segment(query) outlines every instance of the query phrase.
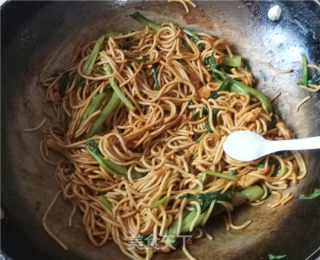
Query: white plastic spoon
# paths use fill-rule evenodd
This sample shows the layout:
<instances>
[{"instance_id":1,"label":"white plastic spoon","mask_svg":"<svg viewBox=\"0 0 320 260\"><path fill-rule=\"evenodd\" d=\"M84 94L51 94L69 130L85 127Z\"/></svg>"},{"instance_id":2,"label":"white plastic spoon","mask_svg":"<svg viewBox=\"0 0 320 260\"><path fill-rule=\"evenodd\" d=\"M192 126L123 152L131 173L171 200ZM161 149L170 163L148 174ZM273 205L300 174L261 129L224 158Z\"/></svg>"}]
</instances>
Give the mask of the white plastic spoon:
<instances>
[{"instance_id":1,"label":"white plastic spoon","mask_svg":"<svg viewBox=\"0 0 320 260\"><path fill-rule=\"evenodd\" d=\"M320 136L301 139L284 140L276 141L272 141L264 139L263 137L251 131L247 130L237 131L230 134L226 139L223 145L224 151L232 158L241 161L250 161L255 160L261 157L278 151L295 150L320 149Z\"/></svg>"}]
</instances>

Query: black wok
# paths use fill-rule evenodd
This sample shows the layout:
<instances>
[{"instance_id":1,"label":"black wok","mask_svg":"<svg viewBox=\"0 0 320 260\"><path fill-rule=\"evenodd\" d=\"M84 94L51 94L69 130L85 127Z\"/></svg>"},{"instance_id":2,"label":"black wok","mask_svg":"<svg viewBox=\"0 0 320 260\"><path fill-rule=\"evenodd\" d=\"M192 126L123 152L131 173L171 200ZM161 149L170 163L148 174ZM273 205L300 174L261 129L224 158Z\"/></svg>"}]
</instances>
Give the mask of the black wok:
<instances>
[{"instance_id":1,"label":"black wok","mask_svg":"<svg viewBox=\"0 0 320 260\"><path fill-rule=\"evenodd\" d=\"M193 9L189 15L185 15L183 8L177 4L169 4L165 1L113 1L60 2L8 2L1 9L1 82L2 124L1 128L2 160L1 206L6 216L1 221L1 234L2 250L14 259L126 259L112 241L102 248L95 248L90 244L82 227L80 214L76 216L73 228L67 228L67 220L71 207L70 203L60 200L48 219L48 225L69 247L70 251L64 251L46 234L41 225L41 217L57 189L54 176L54 168L49 166L40 159L38 146L42 135L41 130L33 133L26 133L22 129L37 125L45 115L50 118L51 111L44 101L44 90L37 85L38 78L41 72L45 71L49 74L64 69L77 43L95 39L102 32L114 31L127 32L141 27L127 15L138 10L155 20L162 21L171 21L193 29L209 32L220 36L232 43L235 50L250 61L250 65L257 78L257 87L271 97L279 90L283 93L275 103L284 119L297 137L303 137L320 135L320 94L313 94L311 100L297 113L295 109L296 104L309 93L297 87L296 83L301 72L300 53L305 53L311 63L320 64L320 7L318 2L312 1L247 1L198 1L198 9ZM268 254L287 254L289 259L305 259L314 253L320 245L320 206L319 199L304 201L295 199L284 207L273 209L267 206L238 209L234 220L240 222L247 217L255 221L246 230L227 232L218 220L213 220L207 224L209 232L215 236L214 242L204 239L196 241L190 248L191 253L199 259L267 259ZM308 168L308 176L291 190L296 197L302 193L311 193L315 187L320 187L320 151L303 152ZM266 14L269 8L278 2L283 11L280 21L275 23L268 20ZM283 69L293 69L294 73L282 74L265 66L261 61L267 61ZM180 249L168 255L156 255L155 259L185 259Z\"/></svg>"}]
</instances>

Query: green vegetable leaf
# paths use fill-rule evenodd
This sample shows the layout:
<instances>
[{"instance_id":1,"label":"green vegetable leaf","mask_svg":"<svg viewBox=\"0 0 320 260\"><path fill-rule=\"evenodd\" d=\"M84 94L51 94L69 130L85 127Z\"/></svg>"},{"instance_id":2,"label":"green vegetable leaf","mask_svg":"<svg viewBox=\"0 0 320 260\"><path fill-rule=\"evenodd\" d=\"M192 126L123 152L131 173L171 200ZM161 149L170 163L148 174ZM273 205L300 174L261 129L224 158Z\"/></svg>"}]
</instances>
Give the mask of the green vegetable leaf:
<instances>
[{"instance_id":1,"label":"green vegetable leaf","mask_svg":"<svg viewBox=\"0 0 320 260\"><path fill-rule=\"evenodd\" d=\"M117 94L115 93L114 92L110 100L106 106L103 109L101 113L94 123L93 124L89 132L86 136L86 138L89 138L100 132L105 122L112 113L118 106L121 102L121 101Z\"/></svg>"},{"instance_id":2,"label":"green vegetable leaf","mask_svg":"<svg viewBox=\"0 0 320 260\"><path fill-rule=\"evenodd\" d=\"M264 94L259 91L244 84L234 79L230 79L232 83L231 86L231 91L246 95L250 95L258 99L262 104L262 106L266 111L271 112L273 111L272 106L269 100ZM229 77L222 72L217 69L213 69L212 72L214 73L215 77L218 81L223 81Z\"/></svg>"},{"instance_id":3,"label":"green vegetable leaf","mask_svg":"<svg viewBox=\"0 0 320 260\"><path fill-rule=\"evenodd\" d=\"M291 156L291 152L289 151L281 151L274 153L284 158L287 158Z\"/></svg>"},{"instance_id":4,"label":"green vegetable leaf","mask_svg":"<svg viewBox=\"0 0 320 260\"><path fill-rule=\"evenodd\" d=\"M221 64L223 66L235 67L237 68L241 67L242 61L242 57L240 56L234 56L232 57L228 55L225 55L223 60Z\"/></svg>"},{"instance_id":5,"label":"green vegetable leaf","mask_svg":"<svg viewBox=\"0 0 320 260\"><path fill-rule=\"evenodd\" d=\"M274 255L270 254L268 255L269 259L269 260L273 260L282 259L286 257L288 255Z\"/></svg>"},{"instance_id":6,"label":"green vegetable leaf","mask_svg":"<svg viewBox=\"0 0 320 260\"><path fill-rule=\"evenodd\" d=\"M103 195L101 195L96 198L110 211L112 211L112 203Z\"/></svg>"},{"instance_id":7,"label":"green vegetable leaf","mask_svg":"<svg viewBox=\"0 0 320 260\"><path fill-rule=\"evenodd\" d=\"M207 116L208 114L208 108L209 107L205 106L203 108L202 114L203 116ZM200 115L200 111L199 111L195 113L194 112L193 117L199 117Z\"/></svg>"},{"instance_id":8,"label":"green vegetable leaf","mask_svg":"<svg viewBox=\"0 0 320 260\"><path fill-rule=\"evenodd\" d=\"M127 177L128 168L126 166L118 165L106 159L105 159L100 150L98 145L95 141L89 140L85 145L86 150L96 159L101 167L111 174L118 175L125 177ZM132 178L135 179L143 177L143 175L133 170L132 174Z\"/></svg>"},{"instance_id":9,"label":"green vegetable leaf","mask_svg":"<svg viewBox=\"0 0 320 260\"><path fill-rule=\"evenodd\" d=\"M152 208L156 208L164 204L168 201L168 197L167 196L163 196L161 199L154 201L147 207Z\"/></svg>"},{"instance_id":10,"label":"green vegetable leaf","mask_svg":"<svg viewBox=\"0 0 320 260\"><path fill-rule=\"evenodd\" d=\"M232 198L232 196L231 192L227 191L223 193L219 192L211 192L200 194L192 194L188 193L183 195L178 198L182 199L184 198L196 200L199 202L201 208L201 212L207 211L210 206L211 203L215 200L220 201L224 201L231 202Z\"/></svg>"},{"instance_id":11,"label":"green vegetable leaf","mask_svg":"<svg viewBox=\"0 0 320 260\"><path fill-rule=\"evenodd\" d=\"M58 90L61 97L63 97L65 95L65 91L67 86L70 81L70 77L69 72L65 72L58 81Z\"/></svg>"},{"instance_id":12,"label":"green vegetable leaf","mask_svg":"<svg viewBox=\"0 0 320 260\"><path fill-rule=\"evenodd\" d=\"M102 93L94 95L91 99L89 104L83 113L81 120L81 124L87 120L90 116L98 110L104 101L107 97L108 91L103 91ZM113 90L110 88L109 88L109 89Z\"/></svg>"},{"instance_id":13,"label":"green vegetable leaf","mask_svg":"<svg viewBox=\"0 0 320 260\"><path fill-rule=\"evenodd\" d=\"M193 32L189 30L185 29L182 29L183 32L189 36L190 36L193 42L196 43L201 40L201 37L197 35ZM202 43L198 45L199 50L202 51L205 49L205 45Z\"/></svg>"},{"instance_id":14,"label":"green vegetable leaf","mask_svg":"<svg viewBox=\"0 0 320 260\"><path fill-rule=\"evenodd\" d=\"M193 101L194 100L190 100L188 103L188 106L191 106L195 104Z\"/></svg>"},{"instance_id":15,"label":"green vegetable leaf","mask_svg":"<svg viewBox=\"0 0 320 260\"><path fill-rule=\"evenodd\" d=\"M211 70L212 71L217 68L217 65L213 56L210 56L204 59L204 63L205 65L209 65Z\"/></svg>"},{"instance_id":16,"label":"green vegetable leaf","mask_svg":"<svg viewBox=\"0 0 320 260\"><path fill-rule=\"evenodd\" d=\"M76 88L83 87L85 84L85 79L82 77L78 75L77 75L75 79L75 86Z\"/></svg>"},{"instance_id":17,"label":"green vegetable leaf","mask_svg":"<svg viewBox=\"0 0 320 260\"><path fill-rule=\"evenodd\" d=\"M276 127L276 125L278 121L276 116L273 112L271 119L271 121L268 125L268 130L270 130Z\"/></svg>"},{"instance_id":18,"label":"green vegetable leaf","mask_svg":"<svg viewBox=\"0 0 320 260\"><path fill-rule=\"evenodd\" d=\"M235 207L243 204L249 201L249 202L253 202L259 199L263 196L264 192L264 190L258 185L254 185L247 188L236 191L233 196L233 200L232 203Z\"/></svg>"},{"instance_id":19,"label":"green vegetable leaf","mask_svg":"<svg viewBox=\"0 0 320 260\"><path fill-rule=\"evenodd\" d=\"M224 80L218 90L212 92L208 98L207 99L216 99L221 95L217 94L221 91L230 91L230 88L232 84L232 82L230 78L228 78Z\"/></svg>"},{"instance_id":20,"label":"green vegetable leaf","mask_svg":"<svg viewBox=\"0 0 320 260\"><path fill-rule=\"evenodd\" d=\"M114 171L113 169L109 167L111 165L108 165L109 161L104 158L99 148L98 144L94 141L88 141L85 145L86 150L97 160L100 166L110 173L113 174L125 176L127 176L127 171L125 168L123 171L119 172Z\"/></svg>"},{"instance_id":21,"label":"green vegetable leaf","mask_svg":"<svg viewBox=\"0 0 320 260\"><path fill-rule=\"evenodd\" d=\"M307 64L308 66L308 62L306 57L304 53L302 56L302 72L301 85L307 86L308 84L308 78L309 74Z\"/></svg>"},{"instance_id":22,"label":"green vegetable leaf","mask_svg":"<svg viewBox=\"0 0 320 260\"><path fill-rule=\"evenodd\" d=\"M216 125L217 115L219 111L219 109L214 109L212 115L212 119L214 127ZM213 133L213 128L212 130L209 122L209 119L206 124L206 128L208 132L209 133Z\"/></svg>"},{"instance_id":23,"label":"green vegetable leaf","mask_svg":"<svg viewBox=\"0 0 320 260\"><path fill-rule=\"evenodd\" d=\"M211 171L205 171L201 173L203 174L207 174L212 175L217 177L231 180L236 181L237 179L237 177L232 175L231 173L231 175L227 173L223 173Z\"/></svg>"},{"instance_id":24,"label":"green vegetable leaf","mask_svg":"<svg viewBox=\"0 0 320 260\"><path fill-rule=\"evenodd\" d=\"M204 138L205 134L204 132L200 137L197 138L196 143L198 143Z\"/></svg>"},{"instance_id":25,"label":"green vegetable leaf","mask_svg":"<svg viewBox=\"0 0 320 260\"><path fill-rule=\"evenodd\" d=\"M152 234L142 234L144 235L140 235L138 238L139 241L148 246L150 246L152 242L153 238Z\"/></svg>"},{"instance_id":26,"label":"green vegetable leaf","mask_svg":"<svg viewBox=\"0 0 320 260\"><path fill-rule=\"evenodd\" d=\"M315 188L312 194L308 195L303 195L305 194L300 195L298 199L303 200L310 200L316 198L320 196L320 189Z\"/></svg>"},{"instance_id":27,"label":"green vegetable leaf","mask_svg":"<svg viewBox=\"0 0 320 260\"><path fill-rule=\"evenodd\" d=\"M213 133L213 130L211 129L209 121L207 121L206 124L206 128L208 132L209 133Z\"/></svg>"},{"instance_id":28,"label":"green vegetable leaf","mask_svg":"<svg viewBox=\"0 0 320 260\"><path fill-rule=\"evenodd\" d=\"M202 223L213 200L221 201L225 201L232 202L233 206L238 206L248 201L254 201L258 199L262 196L264 192L262 188L258 185L254 185L233 194L229 190L223 193L217 192L209 192L207 193L194 195L190 194L183 194L180 198L184 197L198 200L200 204L202 213L200 215L196 220L195 227ZM176 236L178 227L178 218L172 222L168 229L167 235L164 239L164 244L171 246L175 245L177 238ZM180 233L184 233L189 232L190 226L197 214L197 210L189 211L184 211L182 219L181 228ZM216 216L224 212L225 208L220 204L215 204L212 215Z\"/></svg>"},{"instance_id":29,"label":"green vegetable leaf","mask_svg":"<svg viewBox=\"0 0 320 260\"><path fill-rule=\"evenodd\" d=\"M178 223L178 219L175 219L171 224L168 229L167 234L168 235L164 237L164 243L169 246L172 247L176 244L177 240L176 233L177 235ZM184 211L183 214L180 233L184 233L189 232L190 227L193 221L197 214L197 210L196 212L195 210L190 212ZM197 219L195 225L194 224L195 227L201 224L203 221L205 217L207 212L203 212Z\"/></svg>"},{"instance_id":30,"label":"green vegetable leaf","mask_svg":"<svg viewBox=\"0 0 320 260\"><path fill-rule=\"evenodd\" d=\"M271 176L273 177L278 176L281 170L279 161L275 158L271 156L270 156L268 160L268 164L271 166L272 165L274 165L274 169ZM261 161L260 161L257 166L260 168L261 168L265 167L265 159Z\"/></svg>"},{"instance_id":31,"label":"green vegetable leaf","mask_svg":"<svg viewBox=\"0 0 320 260\"><path fill-rule=\"evenodd\" d=\"M162 29L162 26L158 24L157 24L154 22L145 17L139 12L136 12L130 15L130 16L137 21L142 24L150 28L150 29L158 31L158 30Z\"/></svg>"},{"instance_id":32,"label":"green vegetable leaf","mask_svg":"<svg viewBox=\"0 0 320 260\"><path fill-rule=\"evenodd\" d=\"M158 80L158 74L157 69L153 66L151 70L152 72L155 84L155 89L159 91L160 90L160 86Z\"/></svg>"},{"instance_id":33,"label":"green vegetable leaf","mask_svg":"<svg viewBox=\"0 0 320 260\"><path fill-rule=\"evenodd\" d=\"M114 91L114 92L123 103L127 106L129 110L133 110L134 108L134 107L129 100L122 92L120 88L118 86L117 82L113 79L111 78L109 81L109 82L111 86ZM111 64L105 64L104 63L103 68L107 75L112 75L113 71L110 65Z\"/></svg>"},{"instance_id":34,"label":"green vegetable leaf","mask_svg":"<svg viewBox=\"0 0 320 260\"><path fill-rule=\"evenodd\" d=\"M105 37L105 35L103 35L99 37L92 50L88 57L88 58L84 64L83 63L82 69L82 73L86 75L90 75L91 73L95 62L101 47L104 41Z\"/></svg>"},{"instance_id":35,"label":"green vegetable leaf","mask_svg":"<svg viewBox=\"0 0 320 260\"><path fill-rule=\"evenodd\" d=\"M238 174L238 171L236 170L232 170L232 175L234 176Z\"/></svg>"}]
</instances>

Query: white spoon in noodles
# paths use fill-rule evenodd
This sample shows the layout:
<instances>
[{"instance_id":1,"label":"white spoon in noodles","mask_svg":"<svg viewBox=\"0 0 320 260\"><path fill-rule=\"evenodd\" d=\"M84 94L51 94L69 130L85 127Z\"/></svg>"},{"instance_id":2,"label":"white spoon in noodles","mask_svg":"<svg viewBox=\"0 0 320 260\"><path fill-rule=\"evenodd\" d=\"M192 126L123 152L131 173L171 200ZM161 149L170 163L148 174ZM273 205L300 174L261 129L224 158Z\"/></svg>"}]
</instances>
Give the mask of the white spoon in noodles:
<instances>
[{"instance_id":1,"label":"white spoon in noodles","mask_svg":"<svg viewBox=\"0 0 320 260\"><path fill-rule=\"evenodd\" d=\"M278 151L294 150L320 149L320 136L301 139L286 140L274 141L266 140L261 136L251 131L247 130L242 131L236 131L230 134L226 139L223 145L224 151L232 158L239 161L250 161L255 160L261 157Z\"/></svg>"}]
</instances>

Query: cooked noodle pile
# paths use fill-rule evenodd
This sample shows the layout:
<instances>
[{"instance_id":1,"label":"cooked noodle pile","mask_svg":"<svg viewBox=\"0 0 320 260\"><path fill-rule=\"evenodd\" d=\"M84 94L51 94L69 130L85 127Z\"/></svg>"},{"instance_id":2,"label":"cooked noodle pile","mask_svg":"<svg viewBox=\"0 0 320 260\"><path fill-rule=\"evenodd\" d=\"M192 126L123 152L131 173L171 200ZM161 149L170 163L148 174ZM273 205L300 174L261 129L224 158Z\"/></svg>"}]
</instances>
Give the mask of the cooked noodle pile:
<instances>
[{"instance_id":1,"label":"cooked noodle pile","mask_svg":"<svg viewBox=\"0 0 320 260\"><path fill-rule=\"evenodd\" d=\"M226 137L233 131L247 129L274 140L291 138L289 131L279 117L263 108L259 99L232 91L220 91L214 98L208 97L222 85L210 72L210 66L203 61L212 56L217 65L221 64L225 56L234 56L225 40L202 33L197 34L201 39L196 42L174 24L165 24L158 30L145 29L125 34L110 34L104 37L90 74L83 70L94 46L95 42L80 47L76 50L70 66L62 74L44 79L42 83L47 87L47 100L54 108L56 120L41 144L42 156L50 163L56 164L56 178L63 197L71 201L74 206L82 212L84 229L93 245L102 246L113 240L124 254L134 259L150 259L155 251L169 252L171 248L163 239L175 220L177 227L174 234L187 233L182 226L184 216L189 212L196 213L187 231L194 231L204 223L215 210L223 208L226 213L226 224L228 229L247 227L250 221L238 226L232 223L231 212L239 204L229 200L214 199L202 213L202 205L198 200L181 196L185 194L205 194L209 192L222 194L257 185L264 191L257 201L249 201L253 205L262 205L273 189L278 201L283 197L288 201L293 196L285 190L296 183L306 175L306 167L299 152L277 154L251 162L241 162L233 160L224 153L222 146ZM90 137L93 126L114 94L110 84L117 83L121 91L133 107L132 111L120 101L98 130ZM253 75L242 65L224 72L227 76L251 87L254 82ZM89 141L98 145L102 157L116 167L127 170L124 176L104 166L88 150ZM104 98L98 108L89 115L86 111L95 97L103 93ZM51 161L49 150L57 152L64 158L56 163ZM144 243L142 238L151 234L153 244L157 243L157 247ZM66 88L61 90L61 79L67 75ZM48 211L43 220L47 230L54 238L58 239L45 223ZM106 73L105 64L111 67L112 73ZM183 245L183 250L191 258L187 250ZM206 232L201 230L199 237Z\"/></svg>"}]
</instances>

